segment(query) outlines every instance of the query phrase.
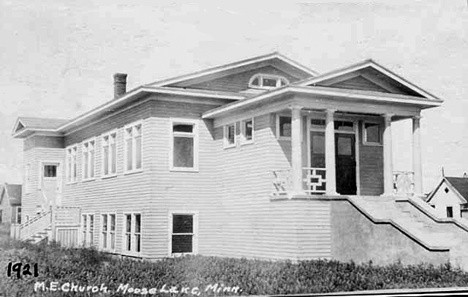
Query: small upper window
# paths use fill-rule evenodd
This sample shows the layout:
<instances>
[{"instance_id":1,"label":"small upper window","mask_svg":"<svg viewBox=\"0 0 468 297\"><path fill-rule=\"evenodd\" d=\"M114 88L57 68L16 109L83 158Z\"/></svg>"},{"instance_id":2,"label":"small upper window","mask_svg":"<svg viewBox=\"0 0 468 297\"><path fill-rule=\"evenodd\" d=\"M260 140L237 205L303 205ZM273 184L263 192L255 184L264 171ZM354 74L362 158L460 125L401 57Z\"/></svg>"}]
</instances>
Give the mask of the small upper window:
<instances>
[{"instance_id":1,"label":"small upper window","mask_svg":"<svg viewBox=\"0 0 468 297\"><path fill-rule=\"evenodd\" d=\"M47 178L53 178L57 177L57 166L55 165L44 165L44 177Z\"/></svg>"},{"instance_id":2,"label":"small upper window","mask_svg":"<svg viewBox=\"0 0 468 297\"><path fill-rule=\"evenodd\" d=\"M232 147L236 146L236 124L234 123L232 123L225 126L224 127L224 146L225 148Z\"/></svg>"},{"instance_id":3,"label":"small upper window","mask_svg":"<svg viewBox=\"0 0 468 297\"><path fill-rule=\"evenodd\" d=\"M364 123L364 128L363 126L364 134L363 136L364 144L374 144L378 145L382 143L382 138L380 124L376 123Z\"/></svg>"},{"instance_id":4,"label":"small upper window","mask_svg":"<svg viewBox=\"0 0 468 297\"><path fill-rule=\"evenodd\" d=\"M287 85L289 83L287 79L281 76L270 75L264 74L256 74L251 78L249 83L249 87L255 88L270 89L279 87Z\"/></svg>"},{"instance_id":5,"label":"small upper window","mask_svg":"<svg viewBox=\"0 0 468 297\"><path fill-rule=\"evenodd\" d=\"M253 132L254 134L253 125L253 118L249 118L251 119L243 120L242 123L242 140L244 144L251 143L253 142Z\"/></svg>"}]
</instances>

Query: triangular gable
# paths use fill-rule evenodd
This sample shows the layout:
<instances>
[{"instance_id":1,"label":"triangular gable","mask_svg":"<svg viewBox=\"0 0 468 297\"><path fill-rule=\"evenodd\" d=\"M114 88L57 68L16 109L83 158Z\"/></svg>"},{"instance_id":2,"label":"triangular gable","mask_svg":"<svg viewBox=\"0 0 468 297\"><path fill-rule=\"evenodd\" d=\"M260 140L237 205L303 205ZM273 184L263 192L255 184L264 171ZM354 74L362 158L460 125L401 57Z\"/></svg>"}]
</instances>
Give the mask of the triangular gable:
<instances>
[{"instance_id":1,"label":"triangular gable","mask_svg":"<svg viewBox=\"0 0 468 297\"><path fill-rule=\"evenodd\" d=\"M25 128L25 125L20 121L22 120L18 119L17 120L13 128L13 133L12 133L13 135L17 133Z\"/></svg>"},{"instance_id":2,"label":"triangular gable","mask_svg":"<svg viewBox=\"0 0 468 297\"><path fill-rule=\"evenodd\" d=\"M454 185L452 185L448 179L444 177L439 183L435 190L430 193L426 201L427 203L431 203L430 202L437 192L443 188L443 185L446 185L452 192L456 194L457 198L459 199L461 203L468 203L467 199L460 193Z\"/></svg>"},{"instance_id":3,"label":"triangular gable","mask_svg":"<svg viewBox=\"0 0 468 297\"><path fill-rule=\"evenodd\" d=\"M442 101L440 99L389 70L372 60L365 60L365 61L318 76L314 78L304 80L294 84L301 86L319 86L350 89L365 90L374 91L419 97L425 98L429 100Z\"/></svg>"},{"instance_id":4,"label":"triangular gable","mask_svg":"<svg viewBox=\"0 0 468 297\"><path fill-rule=\"evenodd\" d=\"M159 87L163 86L180 87L187 87L197 84L204 83L227 76L268 66L272 66L280 70L285 72L299 80L317 76L316 72L276 52L270 54L256 57L232 63L219 66L177 77L148 84L148 86L152 86Z\"/></svg>"}]
</instances>

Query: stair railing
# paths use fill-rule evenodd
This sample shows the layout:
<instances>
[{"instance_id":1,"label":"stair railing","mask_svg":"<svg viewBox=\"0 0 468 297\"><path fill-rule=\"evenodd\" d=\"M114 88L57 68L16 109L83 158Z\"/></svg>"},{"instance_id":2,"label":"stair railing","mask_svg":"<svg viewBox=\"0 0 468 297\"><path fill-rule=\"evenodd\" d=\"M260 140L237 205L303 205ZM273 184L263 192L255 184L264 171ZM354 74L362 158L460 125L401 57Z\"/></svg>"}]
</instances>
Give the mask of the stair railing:
<instances>
[{"instance_id":1,"label":"stair railing","mask_svg":"<svg viewBox=\"0 0 468 297\"><path fill-rule=\"evenodd\" d=\"M34 235L47 229L51 224L52 214L52 210L48 210L42 212L30 220L24 223L19 226L19 238L22 240L29 239Z\"/></svg>"}]
</instances>

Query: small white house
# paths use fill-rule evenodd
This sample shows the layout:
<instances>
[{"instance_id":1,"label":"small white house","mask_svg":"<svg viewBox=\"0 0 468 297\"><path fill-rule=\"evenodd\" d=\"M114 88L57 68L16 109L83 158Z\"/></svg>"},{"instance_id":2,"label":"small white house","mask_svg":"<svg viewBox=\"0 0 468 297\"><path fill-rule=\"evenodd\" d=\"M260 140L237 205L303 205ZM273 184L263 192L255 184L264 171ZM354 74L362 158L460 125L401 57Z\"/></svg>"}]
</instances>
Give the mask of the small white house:
<instances>
[{"instance_id":1,"label":"small white house","mask_svg":"<svg viewBox=\"0 0 468 297\"><path fill-rule=\"evenodd\" d=\"M435 211L438 216L444 218L459 218L468 216L467 208L468 204L468 177L464 176L465 177L443 177L442 179L436 188L428 197L426 201L428 203L435 208Z\"/></svg>"}]
</instances>

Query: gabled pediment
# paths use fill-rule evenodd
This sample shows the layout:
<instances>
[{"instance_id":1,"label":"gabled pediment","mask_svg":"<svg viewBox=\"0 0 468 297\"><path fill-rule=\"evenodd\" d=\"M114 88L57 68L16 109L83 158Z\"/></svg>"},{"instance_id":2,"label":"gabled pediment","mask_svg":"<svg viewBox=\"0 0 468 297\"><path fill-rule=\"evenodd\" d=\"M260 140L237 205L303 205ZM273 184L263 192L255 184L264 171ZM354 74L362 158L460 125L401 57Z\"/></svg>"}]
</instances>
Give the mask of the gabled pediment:
<instances>
[{"instance_id":1,"label":"gabled pediment","mask_svg":"<svg viewBox=\"0 0 468 297\"><path fill-rule=\"evenodd\" d=\"M441 100L419 87L378 64L372 60L366 60L366 61L340 69L309 79L297 83L297 85L304 86L316 86L345 89L371 91L418 97L433 100L441 101Z\"/></svg>"}]
</instances>

